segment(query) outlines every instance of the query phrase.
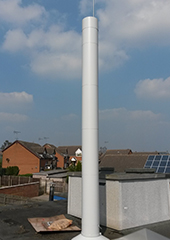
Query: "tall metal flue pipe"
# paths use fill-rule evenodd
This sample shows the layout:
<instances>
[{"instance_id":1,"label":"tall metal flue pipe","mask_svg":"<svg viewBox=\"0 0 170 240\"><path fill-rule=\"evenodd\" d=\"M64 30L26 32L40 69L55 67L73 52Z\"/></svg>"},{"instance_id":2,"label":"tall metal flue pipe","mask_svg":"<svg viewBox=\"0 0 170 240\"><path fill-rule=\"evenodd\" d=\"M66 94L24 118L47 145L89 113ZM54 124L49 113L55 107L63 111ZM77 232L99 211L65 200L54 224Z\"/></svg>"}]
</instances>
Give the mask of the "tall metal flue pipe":
<instances>
[{"instance_id":1,"label":"tall metal flue pipe","mask_svg":"<svg viewBox=\"0 0 170 240\"><path fill-rule=\"evenodd\" d=\"M100 222L99 215L99 180L98 157L98 153L99 149L98 144L98 22L97 18L93 17L85 17L82 22L82 227L81 234L73 239L79 240L84 239L92 240L90 239L107 239L100 234L99 227Z\"/></svg>"}]
</instances>

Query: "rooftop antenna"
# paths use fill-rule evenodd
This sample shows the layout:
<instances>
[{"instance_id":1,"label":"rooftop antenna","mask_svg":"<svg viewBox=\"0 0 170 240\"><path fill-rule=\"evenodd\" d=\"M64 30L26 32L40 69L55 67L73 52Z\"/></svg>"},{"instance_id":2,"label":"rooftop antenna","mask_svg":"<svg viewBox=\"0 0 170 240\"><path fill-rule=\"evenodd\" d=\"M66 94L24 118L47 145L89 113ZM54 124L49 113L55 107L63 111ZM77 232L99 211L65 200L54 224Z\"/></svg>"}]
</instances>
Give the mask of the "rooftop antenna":
<instances>
[{"instance_id":1,"label":"rooftop antenna","mask_svg":"<svg viewBox=\"0 0 170 240\"><path fill-rule=\"evenodd\" d=\"M82 229L80 234L73 239L76 240L106 240L108 239L100 234L99 227L100 222L99 201L99 181L98 150L98 22L97 18L91 16L83 19L82 24L82 208L81 212L82 218ZM94 9L93 12L94 15Z\"/></svg>"},{"instance_id":2,"label":"rooftop antenna","mask_svg":"<svg viewBox=\"0 0 170 240\"><path fill-rule=\"evenodd\" d=\"M44 137L45 140L49 139L49 137Z\"/></svg>"},{"instance_id":3,"label":"rooftop antenna","mask_svg":"<svg viewBox=\"0 0 170 240\"><path fill-rule=\"evenodd\" d=\"M45 140L49 139L49 137L42 137L44 138L39 137L38 140L40 141L44 139Z\"/></svg>"},{"instance_id":4,"label":"rooftop antenna","mask_svg":"<svg viewBox=\"0 0 170 240\"><path fill-rule=\"evenodd\" d=\"M22 132L18 131L13 131L14 134L16 134L16 140L18 140L18 134Z\"/></svg>"},{"instance_id":5,"label":"rooftop antenna","mask_svg":"<svg viewBox=\"0 0 170 240\"><path fill-rule=\"evenodd\" d=\"M93 18L94 16L94 10L95 4L95 0L93 0Z\"/></svg>"}]
</instances>

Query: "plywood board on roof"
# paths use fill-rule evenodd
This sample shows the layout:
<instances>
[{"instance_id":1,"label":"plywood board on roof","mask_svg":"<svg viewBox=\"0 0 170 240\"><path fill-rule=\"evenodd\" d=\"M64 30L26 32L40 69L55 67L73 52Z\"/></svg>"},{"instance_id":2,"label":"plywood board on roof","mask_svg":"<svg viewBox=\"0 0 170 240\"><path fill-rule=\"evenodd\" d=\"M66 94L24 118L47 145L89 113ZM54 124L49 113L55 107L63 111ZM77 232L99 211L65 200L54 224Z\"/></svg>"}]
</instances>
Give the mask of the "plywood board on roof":
<instances>
[{"instance_id":1,"label":"plywood board on roof","mask_svg":"<svg viewBox=\"0 0 170 240\"><path fill-rule=\"evenodd\" d=\"M56 232L63 231L61 232L74 231L80 231L81 229L73 224L68 227L64 229L58 230L53 230L48 228L49 223L51 223L60 219L66 219L66 218L63 214L61 215L60 215L49 217L32 218L28 218L28 220L33 227L36 231L37 232Z\"/></svg>"}]
</instances>

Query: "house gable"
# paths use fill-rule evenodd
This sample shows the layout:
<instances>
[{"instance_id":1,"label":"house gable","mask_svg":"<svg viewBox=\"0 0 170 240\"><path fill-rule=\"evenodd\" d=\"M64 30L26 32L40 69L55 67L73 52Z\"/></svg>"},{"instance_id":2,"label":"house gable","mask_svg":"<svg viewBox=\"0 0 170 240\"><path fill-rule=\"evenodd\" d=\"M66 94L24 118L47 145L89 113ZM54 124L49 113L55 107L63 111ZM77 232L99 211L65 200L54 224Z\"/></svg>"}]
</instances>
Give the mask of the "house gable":
<instances>
[{"instance_id":1,"label":"house gable","mask_svg":"<svg viewBox=\"0 0 170 240\"><path fill-rule=\"evenodd\" d=\"M5 168L9 167L10 166L18 166L20 170L19 174L24 174L28 173L39 172L40 170L40 160L37 154L35 153L31 150L26 147L23 143L24 142L16 141L15 142L3 150L3 154L2 167Z\"/></svg>"},{"instance_id":2,"label":"house gable","mask_svg":"<svg viewBox=\"0 0 170 240\"><path fill-rule=\"evenodd\" d=\"M63 154L67 154L71 156L75 156L75 153L79 148L81 151L82 147L80 146L59 146L58 148L57 146L57 151Z\"/></svg>"},{"instance_id":3,"label":"house gable","mask_svg":"<svg viewBox=\"0 0 170 240\"><path fill-rule=\"evenodd\" d=\"M64 158L64 156L67 157L68 155L68 158L64 165L64 167L68 167L69 165L70 163L71 165L71 159L74 158L76 159L76 164L77 162L82 160L82 156L81 156L82 154L81 154L78 156L76 155L77 149L80 154L80 152L82 153L82 147L78 145L79 146L61 146L57 147L57 151L59 155L60 153Z\"/></svg>"}]
</instances>

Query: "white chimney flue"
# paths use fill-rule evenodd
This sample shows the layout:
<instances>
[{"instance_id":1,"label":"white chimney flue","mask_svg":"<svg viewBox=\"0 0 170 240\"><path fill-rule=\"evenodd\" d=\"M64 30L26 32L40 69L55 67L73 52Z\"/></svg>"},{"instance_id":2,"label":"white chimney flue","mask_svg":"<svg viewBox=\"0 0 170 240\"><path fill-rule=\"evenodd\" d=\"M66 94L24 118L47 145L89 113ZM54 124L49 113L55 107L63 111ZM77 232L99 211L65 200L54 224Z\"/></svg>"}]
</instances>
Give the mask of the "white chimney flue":
<instances>
[{"instance_id":1,"label":"white chimney flue","mask_svg":"<svg viewBox=\"0 0 170 240\"><path fill-rule=\"evenodd\" d=\"M100 234L99 227L100 222L99 213L99 180L98 153L99 149L98 144L98 22L97 18L93 17L85 17L82 22L82 227L81 234L74 238L75 240L96 239L108 239Z\"/></svg>"}]
</instances>

